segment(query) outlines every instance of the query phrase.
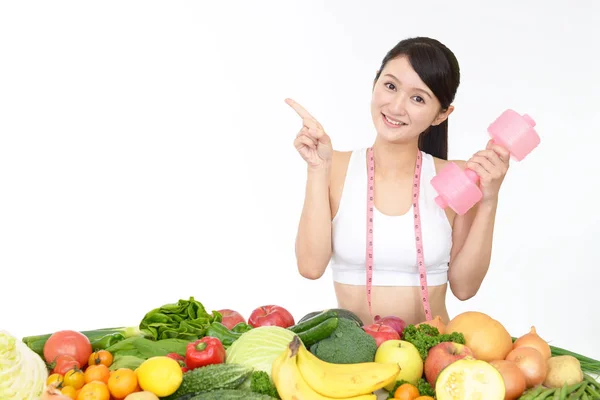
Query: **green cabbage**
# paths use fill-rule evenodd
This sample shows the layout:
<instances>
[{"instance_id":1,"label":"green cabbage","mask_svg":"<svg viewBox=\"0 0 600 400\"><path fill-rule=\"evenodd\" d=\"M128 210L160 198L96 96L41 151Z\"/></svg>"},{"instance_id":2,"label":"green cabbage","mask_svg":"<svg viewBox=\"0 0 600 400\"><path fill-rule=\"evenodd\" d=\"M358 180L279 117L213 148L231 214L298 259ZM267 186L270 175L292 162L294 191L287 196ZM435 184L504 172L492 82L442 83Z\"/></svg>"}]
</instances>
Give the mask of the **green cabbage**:
<instances>
[{"instance_id":1,"label":"green cabbage","mask_svg":"<svg viewBox=\"0 0 600 400\"><path fill-rule=\"evenodd\" d=\"M44 362L41 357L19 340L6 331L0 331L0 399L15 400L36 400L41 397L45 388L45 383L48 377L48 371Z\"/></svg>"},{"instance_id":2,"label":"green cabbage","mask_svg":"<svg viewBox=\"0 0 600 400\"><path fill-rule=\"evenodd\" d=\"M245 366L252 367L256 371L260 370L266 372L271 378L272 365L276 358L280 356L286 349L296 334L290 330L276 326L264 326L255 328L242 334L226 351L226 363L240 364Z\"/></svg>"}]
</instances>

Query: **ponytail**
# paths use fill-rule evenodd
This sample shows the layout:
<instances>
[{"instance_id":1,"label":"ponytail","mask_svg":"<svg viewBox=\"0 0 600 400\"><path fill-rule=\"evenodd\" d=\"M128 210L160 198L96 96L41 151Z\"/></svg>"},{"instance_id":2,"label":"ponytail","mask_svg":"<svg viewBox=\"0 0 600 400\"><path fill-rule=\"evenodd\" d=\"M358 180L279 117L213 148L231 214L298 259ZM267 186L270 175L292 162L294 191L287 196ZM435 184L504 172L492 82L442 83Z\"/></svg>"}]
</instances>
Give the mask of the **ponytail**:
<instances>
[{"instance_id":1,"label":"ponytail","mask_svg":"<svg viewBox=\"0 0 600 400\"><path fill-rule=\"evenodd\" d=\"M436 126L430 126L429 129L422 133L419 138L418 145L420 150L435 157L446 160L448 159L448 119L446 118L443 122Z\"/></svg>"}]
</instances>

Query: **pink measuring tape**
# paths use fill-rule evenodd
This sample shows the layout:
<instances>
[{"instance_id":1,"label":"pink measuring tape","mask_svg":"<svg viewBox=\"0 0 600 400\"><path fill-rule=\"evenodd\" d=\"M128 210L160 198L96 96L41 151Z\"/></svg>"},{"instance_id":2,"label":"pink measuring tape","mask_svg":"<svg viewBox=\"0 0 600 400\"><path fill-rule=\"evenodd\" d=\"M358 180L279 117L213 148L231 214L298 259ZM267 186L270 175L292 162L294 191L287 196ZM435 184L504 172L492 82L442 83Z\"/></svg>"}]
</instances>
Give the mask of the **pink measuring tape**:
<instances>
[{"instance_id":1,"label":"pink measuring tape","mask_svg":"<svg viewBox=\"0 0 600 400\"><path fill-rule=\"evenodd\" d=\"M432 319L430 307L428 299L428 291L424 259L422 239L421 224L419 206L420 180L422 160L422 153L418 150L413 185L413 203L414 219L415 237L417 252L417 257L421 288L422 299L426 318L428 321ZM371 293L372 289L373 259L373 221L374 199L374 165L373 148L368 148L368 178L367 211L367 252L366 256L367 290L367 296L370 314L372 315Z\"/></svg>"}]
</instances>

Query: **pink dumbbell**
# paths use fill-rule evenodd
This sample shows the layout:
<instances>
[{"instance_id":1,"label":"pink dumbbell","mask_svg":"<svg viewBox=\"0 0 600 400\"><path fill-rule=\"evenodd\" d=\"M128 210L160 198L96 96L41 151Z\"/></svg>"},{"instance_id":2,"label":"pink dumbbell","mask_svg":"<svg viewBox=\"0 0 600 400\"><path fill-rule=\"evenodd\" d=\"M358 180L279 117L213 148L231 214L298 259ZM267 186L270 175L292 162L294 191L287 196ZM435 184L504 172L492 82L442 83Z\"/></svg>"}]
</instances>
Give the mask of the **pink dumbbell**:
<instances>
[{"instance_id":1,"label":"pink dumbbell","mask_svg":"<svg viewBox=\"0 0 600 400\"><path fill-rule=\"evenodd\" d=\"M430 182L438 194L435 201L442 208L450 207L459 215L463 215L482 199L482 193L478 185L479 177L476 172L469 169L462 170L459 166L454 163L449 162ZM511 158L521 161L540 143L540 138L534 129L535 121L526 114L522 116L510 109L503 112L488 128L488 132L495 143L510 151Z\"/></svg>"}]
</instances>

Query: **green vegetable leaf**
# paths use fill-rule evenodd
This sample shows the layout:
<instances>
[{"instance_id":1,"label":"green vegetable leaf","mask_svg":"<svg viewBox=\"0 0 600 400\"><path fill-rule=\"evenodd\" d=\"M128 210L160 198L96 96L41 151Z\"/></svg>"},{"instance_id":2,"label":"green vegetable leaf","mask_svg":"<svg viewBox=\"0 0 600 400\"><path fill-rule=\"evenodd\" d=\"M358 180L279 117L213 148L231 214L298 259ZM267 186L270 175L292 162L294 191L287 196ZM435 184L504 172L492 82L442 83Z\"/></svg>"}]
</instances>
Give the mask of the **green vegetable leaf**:
<instances>
[{"instance_id":1,"label":"green vegetable leaf","mask_svg":"<svg viewBox=\"0 0 600 400\"><path fill-rule=\"evenodd\" d=\"M425 360L431 348L442 342L453 342L465 345L465 339L463 333L454 332L450 334L440 334L437 328L431 326L426 324L424 324L417 327L414 325L409 325L404 328L402 335L402 339L411 343L418 349L422 360Z\"/></svg>"},{"instance_id":2,"label":"green vegetable leaf","mask_svg":"<svg viewBox=\"0 0 600 400\"><path fill-rule=\"evenodd\" d=\"M180 300L176 303L170 304L166 304L147 313L142 320L139 327L140 331L146 336L153 340L170 339L182 339L190 341L197 339L204 336L206 331L212 322L222 320L222 316L217 312L209 314L201 303L190 297L189 300Z\"/></svg>"}]
</instances>

